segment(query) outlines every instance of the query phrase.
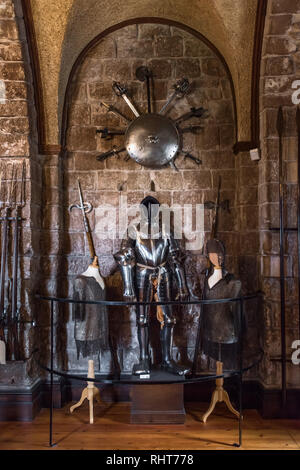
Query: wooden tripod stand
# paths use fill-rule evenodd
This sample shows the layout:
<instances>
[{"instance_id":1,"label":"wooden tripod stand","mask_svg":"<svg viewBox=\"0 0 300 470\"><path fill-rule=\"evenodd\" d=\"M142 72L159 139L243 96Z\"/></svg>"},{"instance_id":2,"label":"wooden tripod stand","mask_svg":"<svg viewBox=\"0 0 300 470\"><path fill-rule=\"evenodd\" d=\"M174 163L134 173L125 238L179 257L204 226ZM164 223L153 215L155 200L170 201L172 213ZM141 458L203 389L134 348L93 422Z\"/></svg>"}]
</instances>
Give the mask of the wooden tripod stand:
<instances>
[{"instance_id":1,"label":"wooden tripod stand","mask_svg":"<svg viewBox=\"0 0 300 470\"><path fill-rule=\"evenodd\" d=\"M95 387L94 382L91 382L87 381L87 386L82 392L80 400L77 403L70 407L70 411L71 413L77 408L81 406L86 398L89 402L89 410L90 424L93 424L94 420L94 416L93 405L94 397L99 403L101 402L99 388ZM94 367L94 361L89 359L88 364L88 378L95 378Z\"/></svg>"},{"instance_id":2,"label":"wooden tripod stand","mask_svg":"<svg viewBox=\"0 0 300 470\"><path fill-rule=\"evenodd\" d=\"M231 403L228 393L223 388L224 379L219 377L216 381L216 387L213 393L209 408L206 412L202 417L202 421L205 423L210 414L212 413L215 407L218 402L225 402L225 403L230 411L239 418L241 414L236 410L235 410ZM223 363L217 360L216 367L216 375L218 376L223 374Z\"/></svg>"}]
</instances>

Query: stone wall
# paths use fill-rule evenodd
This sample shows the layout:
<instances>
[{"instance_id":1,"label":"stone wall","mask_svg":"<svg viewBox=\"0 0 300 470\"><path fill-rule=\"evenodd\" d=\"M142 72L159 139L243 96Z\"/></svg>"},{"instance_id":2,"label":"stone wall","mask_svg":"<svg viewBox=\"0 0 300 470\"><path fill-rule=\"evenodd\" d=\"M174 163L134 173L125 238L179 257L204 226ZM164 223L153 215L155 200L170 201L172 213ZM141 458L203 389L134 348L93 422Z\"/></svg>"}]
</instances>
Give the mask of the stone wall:
<instances>
[{"instance_id":1,"label":"stone wall","mask_svg":"<svg viewBox=\"0 0 300 470\"><path fill-rule=\"evenodd\" d=\"M39 268L39 253L41 185L41 174L39 161L37 153L37 145L32 76L22 11L20 1L0 0L0 153L1 185L1 215L6 204L7 196L11 183L13 167L18 179L17 190L17 200L20 195L20 188L23 159L26 163L26 176L25 205L22 210L23 218L20 243L19 277L22 281L19 286L19 293L18 304L21 308L21 320L29 323L20 324L20 339L22 358L28 358L36 344L35 331L29 322L35 318L36 313L36 304L33 294L36 288ZM12 276L12 249L10 244L8 276ZM32 361L27 362L29 375L33 378ZM8 303L7 295L4 303ZM12 215L16 214L13 210Z\"/></svg>"},{"instance_id":2,"label":"stone wall","mask_svg":"<svg viewBox=\"0 0 300 470\"><path fill-rule=\"evenodd\" d=\"M121 298L122 288L119 274L113 274L115 266L112 254L120 247L120 240L100 240L95 228L103 222L99 214L99 208L106 203L118 207L120 195L126 196L129 204L138 203L148 194L155 196L162 204L195 204L216 199L219 174L222 178L221 200L230 199L230 213L220 212L219 236L227 246L227 268L248 280L244 287L250 291L255 283L249 281L256 273L257 239L256 226L256 187L257 170L249 161L249 155L245 154L241 163L236 166L236 159L232 151L235 134L232 97L229 80L221 62L205 44L182 30L164 25L144 24L129 26L109 35L93 48L85 59L73 80L71 101L69 105L69 124L67 142L67 153L64 163L64 208L65 236L63 244L63 255L66 277L65 287L71 294L72 280L75 275L85 270L90 260L80 213L75 211L68 215L68 205L78 201L77 178L80 178L85 200L93 203L95 209L89 216L102 273L106 278L109 298ZM153 101L154 111L158 112L172 91L172 86L178 78L187 77L193 85L192 91L170 110L169 117L176 117L187 111L193 106L203 106L209 110L209 118L203 121L203 129L196 135L184 134L183 147L204 162L199 167L181 155L176 161L179 173L170 168L154 170L141 167L133 161L124 161L125 155L115 156L101 163L95 160L97 155L110 149L112 145L122 146L123 136L114 137L113 141L105 141L96 135L96 129L106 127L125 130L126 126L118 117L107 113L100 105L101 100L114 105L132 119L133 115L122 99L115 96L111 87L113 79L125 83L134 102L141 112L146 112L147 102L145 84L138 81L135 76L136 67L147 65L154 74ZM121 369L128 372L138 352L136 341L135 321L128 312L116 310L110 314L110 326L118 352L118 358ZM191 308L190 314L184 311L184 319L177 322L174 344L174 356L183 361L191 359L195 338L198 308ZM201 251L187 251L187 271L191 284L199 284L200 274L206 263ZM76 362L73 326L70 315L67 328L68 344L66 363L70 366L87 368L85 361ZM110 353L106 351L100 359L100 371L109 371ZM239 253L240 240L244 240L248 233L251 240L247 241L243 257ZM49 184L56 186L56 169L49 169ZM243 184L247 184L249 190L236 191L239 173ZM208 210L205 215L205 232L210 231L211 215ZM185 124L200 124L196 119ZM54 205L49 210L55 211L58 207ZM251 265L251 276L249 276L249 261ZM239 213L242 221L239 227Z\"/></svg>"},{"instance_id":3,"label":"stone wall","mask_svg":"<svg viewBox=\"0 0 300 470\"><path fill-rule=\"evenodd\" d=\"M260 374L262 381L269 386L279 386L281 381L281 367L278 359L281 355L280 330L280 279L279 234L269 230L270 226L279 227L279 215L278 200L279 196L278 139L276 124L278 107L283 105L284 120L283 157L284 161L285 227L297 227L297 166L298 146L296 126L296 105L292 103L293 82L299 78L300 22L300 2L274 0L269 2L263 49L261 76L261 94L260 109L262 158L259 167L259 209L262 288L266 294L264 318L264 335L265 355ZM299 338L299 329L297 279L297 234L290 232L285 235L285 252L286 326L287 357L290 358L292 341ZM287 382L289 387L300 385L299 368L287 362Z\"/></svg>"}]
</instances>

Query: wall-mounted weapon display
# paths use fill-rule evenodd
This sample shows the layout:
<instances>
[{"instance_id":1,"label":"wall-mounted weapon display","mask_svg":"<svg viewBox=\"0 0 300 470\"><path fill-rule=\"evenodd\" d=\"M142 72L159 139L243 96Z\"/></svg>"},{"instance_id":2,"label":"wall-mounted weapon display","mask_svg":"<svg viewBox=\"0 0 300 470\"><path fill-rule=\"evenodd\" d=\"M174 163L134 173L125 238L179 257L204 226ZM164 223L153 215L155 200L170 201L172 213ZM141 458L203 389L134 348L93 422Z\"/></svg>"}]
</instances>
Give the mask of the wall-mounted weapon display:
<instances>
[{"instance_id":1,"label":"wall-mounted weapon display","mask_svg":"<svg viewBox=\"0 0 300 470\"><path fill-rule=\"evenodd\" d=\"M22 209L25 204L25 192L26 170L25 159L21 163L17 161L7 163L1 168L0 185L1 206L2 214L0 218L1 224L1 258L0 281L0 337L2 354L0 359L0 363L5 363L6 360L20 360L21 356L19 340L19 326L21 322L20 315L20 306L18 302L19 294L19 281L18 277L19 261L19 242L22 219ZM12 256L10 256L10 243L12 237Z\"/></svg>"},{"instance_id":2,"label":"wall-mounted weapon display","mask_svg":"<svg viewBox=\"0 0 300 470\"><path fill-rule=\"evenodd\" d=\"M169 165L178 172L175 162L176 158L180 153L184 155L184 159L189 159L197 165L202 163L200 159L192 154L189 150L182 148L182 140L183 134L191 133L195 134L200 132L204 126L194 125L181 128L180 124L187 121L192 118L203 119L208 117L207 112L203 107L192 107L189 111L174 119L169 118L168 113L176 103L188 94L191 90L191 85L188 79L184 78L176 82L173 86L173 91L158 113L152 112L151 100L150 83L153 78L151 70L146 67L142 66L136 70L136 76L139 81L146 83L147 91L148 112L145 115L140 113L130 97L127 88L118 82L114 82L112 86L113 90L117 96L122 98L133 113L134 117L131 121L116 108L103 102L101 104L106 107L107 111L111 112L120 117L127 122L127 128L119 130L113 129L99 129L95 132L101 134L101 139L110 140L116 135L120 135L124 134L124 145L119 147L113 146L111 150L105 152L96 157L99 162L121 153L126 153L125 161L131 158L141 165L150 168L160 168Z\"/></svg>"}]
</instances>

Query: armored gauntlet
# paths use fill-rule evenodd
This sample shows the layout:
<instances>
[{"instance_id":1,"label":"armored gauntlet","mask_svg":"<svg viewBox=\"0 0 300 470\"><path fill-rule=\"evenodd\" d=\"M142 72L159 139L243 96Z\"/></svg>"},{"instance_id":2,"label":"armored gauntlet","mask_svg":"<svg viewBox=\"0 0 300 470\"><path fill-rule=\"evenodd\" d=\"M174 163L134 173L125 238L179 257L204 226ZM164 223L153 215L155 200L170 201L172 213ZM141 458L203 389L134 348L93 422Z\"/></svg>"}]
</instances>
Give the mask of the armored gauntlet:
<instances>
[{"instance_id":1,"label":"armored gauntlet","mask_svg":"<svg viewBox=\"0 0 300 470\"><path fill-rule=\"evenodd\" d=\"M120 251L114 255L115 261L119 264L122 276L124 289L123 295L126 300L131 301L136 301L136 296L134 286L134 267L136 263L135 256L133 248L125 248Z\"/></svg>"}]
</instances>

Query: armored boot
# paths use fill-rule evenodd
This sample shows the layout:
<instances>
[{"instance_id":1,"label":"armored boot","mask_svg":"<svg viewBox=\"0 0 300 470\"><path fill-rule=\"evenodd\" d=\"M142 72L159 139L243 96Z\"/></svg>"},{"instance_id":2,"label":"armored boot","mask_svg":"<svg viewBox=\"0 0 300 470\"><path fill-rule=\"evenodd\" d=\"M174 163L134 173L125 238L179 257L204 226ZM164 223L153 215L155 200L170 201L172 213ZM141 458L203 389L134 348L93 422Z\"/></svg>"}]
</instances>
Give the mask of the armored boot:
<instances>
[{"instance_id":1,"label":"armored boot","mask_svg":"<svg viewBox=\"0 0 300 470\"><path fill-rule=\"evenodd\" d=\"M171 355L171 346L174 326L171 324L164 326L160 332L160 336L162 352L162 359L161 368L169 373L182 376L190 373L190 368L178 365L172 360Z\"/></svg>"},{"instance_id":2,"label":"armored boot","mask_svg":"<svg viewBox=\"0 0 300 470\"><path fill-rule=\"evenodd\" d=\"M140 349L140 361L138 364L134 364L132 372L133 375L141 375L150 373L150 367L149 344L149 338L148 325L144 326L138 325L138 338Z\"/></svg>"}]
</instances>

